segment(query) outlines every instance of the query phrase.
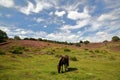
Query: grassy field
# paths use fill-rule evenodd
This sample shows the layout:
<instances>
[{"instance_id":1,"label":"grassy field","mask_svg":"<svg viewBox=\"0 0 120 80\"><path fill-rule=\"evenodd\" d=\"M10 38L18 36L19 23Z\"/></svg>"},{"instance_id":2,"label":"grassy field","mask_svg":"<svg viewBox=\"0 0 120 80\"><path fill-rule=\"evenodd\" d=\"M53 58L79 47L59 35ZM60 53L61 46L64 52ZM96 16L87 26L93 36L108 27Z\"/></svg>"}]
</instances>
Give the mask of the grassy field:
<instances>
[{"instance_id":1,"label":"grassy field","mask_svg":"<svg viewBox=\"0 0 120 80\"><path fill-rule=\"evenodd\" d=\"M42 47L36 46L38 47L32 47L26 44L23 45L23 41L22 43L18 43L17 41L11 44L1 45L0 54L0 80L120 80L120 50L116 49L120 47L120 42L118 43L110 43L106 46L102 44L96 46L96 44L87 45L84 45L81 47L70 46L58 44L49 43L46 43L38 44L42 46ZM57 65L60 58L57 57L60 55L67 55L65 54L69 55L70 59L70 63L69 70L66 72L58 74L57 69ZM35 44L34 41L33 44Z\"/></svg>"}]
</instances>

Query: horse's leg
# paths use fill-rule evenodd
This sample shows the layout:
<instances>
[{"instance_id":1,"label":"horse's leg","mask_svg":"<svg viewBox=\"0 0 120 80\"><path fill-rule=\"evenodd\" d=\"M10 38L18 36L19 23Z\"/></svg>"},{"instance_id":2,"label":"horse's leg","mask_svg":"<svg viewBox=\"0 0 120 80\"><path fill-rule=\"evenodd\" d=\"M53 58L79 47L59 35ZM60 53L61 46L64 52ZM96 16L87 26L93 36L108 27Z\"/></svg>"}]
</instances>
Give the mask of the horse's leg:
<instances>
[{"instance_id":1,"label":"horse's leg","mask_svg":"<svg viewBox=\"0 0 120 80\"><path fill-rule=\"evenodd\" d=\"M67 65L63 66L65 67L65 72L67 69Z\"/></svg>"},{"instance_id":2,"label":"horse's leg","mask_svg":"<svg viewBox=\"0 0 120 80\"><path fill-rule=\"evenodd\" d=\"M63 65L61 66L62 68L61 72L63 73Z\"/></svg>"},{"instance_id":3,"label":"horse's leg","mask_svg":"<svg viewBox=\"0 0 120 80\"><path fill-rule=\"evenodd\" d=\"M58 73L60 73L61 68L62 67L58 65L57 69L58 67Z\"/></svg>"}]
</instances>

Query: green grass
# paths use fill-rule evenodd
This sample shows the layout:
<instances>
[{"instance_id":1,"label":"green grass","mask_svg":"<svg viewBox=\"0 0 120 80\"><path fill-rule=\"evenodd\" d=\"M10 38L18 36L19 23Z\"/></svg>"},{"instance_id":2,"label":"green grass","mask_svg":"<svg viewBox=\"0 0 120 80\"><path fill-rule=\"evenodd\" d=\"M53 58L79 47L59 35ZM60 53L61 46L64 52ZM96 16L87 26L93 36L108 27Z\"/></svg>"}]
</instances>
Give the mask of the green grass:
<instances>
[{"instance_id":1,"label":"green grass","mask_svg":"<svg viewBox=\"0 0 120 80\"><path fill-rule=\"evenodd\" d=\"M73 49L69 47L50 47L39 50L40 49L32 49L31 51L28 50L23 52L23 54L13 54L6 51L6 54L4 55L0 55L0 80L120 80L120 76L119 78L120 72L120 53L106 52L103 50L89 50L79 49ZM67 72L58 74L57 71L57 66L59 59L59 58L55 56L59 54L66 55L66 54L70 56L70 58L76 58L77 60L75 61L71 59L70 60L70 64L69 68L72 69ZM45 54L33 54L34 52L37 53L48 52L52 52L55 53L51 55ZM65 50L66 48L67 50L67 51ZM33 53L32 51L33 50ZM10 54L7 54L8 53Z\"/></svg>"}]
</instances>

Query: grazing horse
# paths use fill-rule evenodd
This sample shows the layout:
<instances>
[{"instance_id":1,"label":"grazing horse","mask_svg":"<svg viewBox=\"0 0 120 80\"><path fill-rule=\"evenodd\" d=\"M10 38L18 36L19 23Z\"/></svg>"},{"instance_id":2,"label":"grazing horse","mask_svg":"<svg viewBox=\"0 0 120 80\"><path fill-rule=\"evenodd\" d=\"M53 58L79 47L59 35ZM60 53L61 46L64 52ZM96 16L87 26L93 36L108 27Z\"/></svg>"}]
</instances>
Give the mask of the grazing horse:
<instances>
[{"instance_id":1,"label":"grazing horse","mask_svg":"<svg viewBox=\"0 0 120 80\"><path fill-rule=\"evenodd\" d=\"M58 69L58 73L63 72L63 64L64 66L65 71L66 71L69 65L69 56L67 55L63 56L62 56L59 62L57 67Z\"/></svg>"}]
</instances>

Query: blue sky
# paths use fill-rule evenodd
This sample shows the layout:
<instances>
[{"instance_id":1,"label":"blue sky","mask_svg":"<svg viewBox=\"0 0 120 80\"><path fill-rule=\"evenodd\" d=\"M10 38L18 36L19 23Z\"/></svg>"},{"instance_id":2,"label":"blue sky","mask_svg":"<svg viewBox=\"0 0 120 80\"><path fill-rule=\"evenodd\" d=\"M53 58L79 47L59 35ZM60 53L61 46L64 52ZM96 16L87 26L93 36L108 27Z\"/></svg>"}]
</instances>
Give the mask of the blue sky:
<instances>
[{"instance_id":1,"label":"blue sky","mask_svg":"<svg viewBox=\"0 0 120 80\"><path fill-rule=\"evenodd\" d=\"M120 0L0 0L0 29L4 31L8 34L8 36L12 38L16 35L21 37L22 38L31 37L36 38L40 38L52 40L63 41L74 42L78 42L81 40L88 40L91 42L100 42L106 40L111 40L112 35L113 36L119 36L120 38Z\"/></svg>"}]
</instances>

